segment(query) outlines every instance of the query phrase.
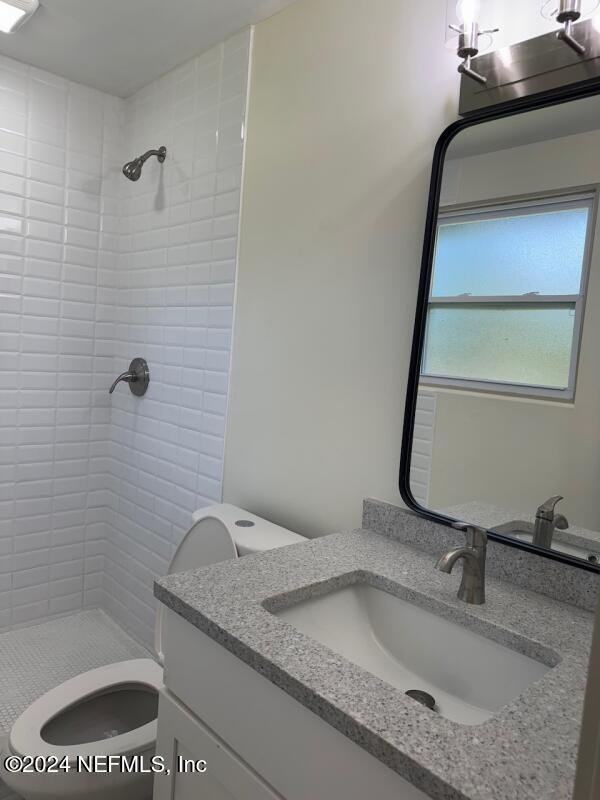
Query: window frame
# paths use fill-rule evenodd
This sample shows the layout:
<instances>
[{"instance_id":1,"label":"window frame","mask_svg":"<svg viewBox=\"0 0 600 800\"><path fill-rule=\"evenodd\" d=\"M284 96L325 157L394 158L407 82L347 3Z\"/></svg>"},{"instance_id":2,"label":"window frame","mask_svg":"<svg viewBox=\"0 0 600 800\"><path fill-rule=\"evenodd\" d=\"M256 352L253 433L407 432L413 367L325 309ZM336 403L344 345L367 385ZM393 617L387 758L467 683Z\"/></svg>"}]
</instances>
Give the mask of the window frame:
<instances>
[{"instance_id":1,"label":"window frame","mask_svg":"<svg viewBox=\"0 0 600 800\"><path fill-rule=\"evenodd\" d=\"M426 320L420 368L420 384L428 388L444 388L452 390L470 391L528 398L554 400L570 403L575 399L584 321L597 218L598 196L598 185L567 190L446 206L440 207L435 226L435 238L430 285L426 313ZM441 297L433 295L433 288L440 226L452 219L475 221L514 216L517 211L519 216L540 214L545 209L559 211L588 206L588 219L579 293L575 295L552 295L530 294L510 296L504 295L487 296L467 295ZM429 330L429 313L431 308L464 306L471 305L510 308L543 306L554 307L573 305L575 313L568 386L563 389L535 384L471 379L452 376L425 373L424 368Z\"/></svg>"}]
</instances>

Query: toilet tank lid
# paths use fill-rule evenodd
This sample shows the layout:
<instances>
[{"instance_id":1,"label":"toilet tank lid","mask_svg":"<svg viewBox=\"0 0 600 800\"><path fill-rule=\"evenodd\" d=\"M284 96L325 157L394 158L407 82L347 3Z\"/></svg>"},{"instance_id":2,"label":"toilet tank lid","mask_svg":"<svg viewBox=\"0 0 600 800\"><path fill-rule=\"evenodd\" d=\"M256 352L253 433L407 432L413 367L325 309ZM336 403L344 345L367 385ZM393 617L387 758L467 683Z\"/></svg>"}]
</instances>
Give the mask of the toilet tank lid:
<instances>
[{"instance_id":1,"label":"toilet tank lid","mask_svg":"<svg viewBox=\"0 0 600 800\"><path fill-rule=\"evenodd\" d=\"M210 517L220 520L228 530L240 556L262 552L305 541L304 537L235 506L228 504L223 504L195 511L193 515L194 522Z\"/></svg>"},{"instance_id":2,"label":"toilet tank lid","mask_svg":"<svg viewBox=\"0 0 600 800\"><path fill-rule=\"evenodd\" d=\"M197 569L232 558L266 551L305 541L305 538L237 507L227 504L221 504L197 510L193 515L193 525L181 542L174 555L169 568L169 574ZM164 664L163 627L165 608L159 603L155 625L155 649L160 663Z\"/></svg>"}]
</instances>

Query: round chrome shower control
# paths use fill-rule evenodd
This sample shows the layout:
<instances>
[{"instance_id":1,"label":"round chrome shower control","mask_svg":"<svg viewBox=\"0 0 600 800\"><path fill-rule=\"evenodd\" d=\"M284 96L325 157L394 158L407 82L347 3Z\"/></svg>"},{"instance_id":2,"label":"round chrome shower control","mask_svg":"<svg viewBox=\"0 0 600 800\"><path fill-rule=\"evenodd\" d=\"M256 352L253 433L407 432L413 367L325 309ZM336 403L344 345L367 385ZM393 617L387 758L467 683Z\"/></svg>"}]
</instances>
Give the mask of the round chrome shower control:
<instances>
[{"instance_id":1,"label":"round chrome shower control","mask_svg":"<svg viewBox=\"0 0 600 800\"><path fill-rule=\"evenodd\" d=\"M150 380L150 374L148 365L145 359L141 358L136 358L131 363L128 371L121 374L115 381L109 390L109 394L113 393L120 382L127 382L132 393L137 396L142 396L146 394Z\"/></svg>"}]
</instances>

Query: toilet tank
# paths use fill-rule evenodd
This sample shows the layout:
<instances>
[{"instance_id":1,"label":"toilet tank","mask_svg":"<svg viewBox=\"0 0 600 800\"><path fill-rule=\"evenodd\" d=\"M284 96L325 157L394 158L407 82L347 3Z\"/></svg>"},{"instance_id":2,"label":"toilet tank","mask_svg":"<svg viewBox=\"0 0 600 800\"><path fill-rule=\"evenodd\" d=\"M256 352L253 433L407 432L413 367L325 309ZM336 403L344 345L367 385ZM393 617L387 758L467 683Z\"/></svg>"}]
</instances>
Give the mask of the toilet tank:
<instances>
[{"instance_id":1,"label":"toilet tank","mask_svg":"<svg viewBox=\"0 0 600 800\"><path fill-rule=\"evenodd\" d=\"M305 541L305 537L277 525L232 505L224 504L196 511L193 515L194 523L211 517L219 520L227 529L234 543L239 556L262 552L300 542Z\"/></svg>"},{"instance_id":2,"label":"toilet tank","mask_svg":"<svg viewBox=\"0 0 600 800\"><path fill-rule=\"evenodd\" d=\"M198 569L233 558L266 551L305 541L304 537L229 504L221 504L198 510L193 515L193 525L181 542L174 555L169 567L168 574ZM165 608L159 604L156 617L155 630L155 649L161 664L164 663L162 640L162 630Z\"/></svg>"}]
</instances>

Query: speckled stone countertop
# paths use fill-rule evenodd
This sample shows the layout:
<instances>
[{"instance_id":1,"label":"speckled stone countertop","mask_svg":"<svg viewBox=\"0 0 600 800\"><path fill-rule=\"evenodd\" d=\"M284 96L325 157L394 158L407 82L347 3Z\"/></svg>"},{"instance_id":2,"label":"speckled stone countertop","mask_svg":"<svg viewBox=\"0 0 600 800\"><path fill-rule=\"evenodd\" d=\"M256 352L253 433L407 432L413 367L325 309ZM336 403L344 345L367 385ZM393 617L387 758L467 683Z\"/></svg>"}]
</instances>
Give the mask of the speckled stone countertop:
<instances>
[{"instance_id":1,"label":"speckled stone countertop","mask_svg":"<svg viewBox=\"0 0 600 800\"><path fill-rule=\"evenodd\" d=\"M435 800L571 800L593 622L593 614L489 577L486 605L469 607L456 599L460 569L452 577L436 571L431 555L370 531L342 533L159 580L154 587L158 599ZM269 611L355 582L368 582L554 667L517 699L479 726L467 726L452 722L423 707L392 686L307 637Z\"/></svg>"}]
</instances>

